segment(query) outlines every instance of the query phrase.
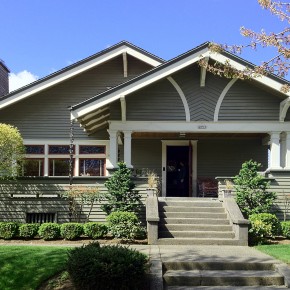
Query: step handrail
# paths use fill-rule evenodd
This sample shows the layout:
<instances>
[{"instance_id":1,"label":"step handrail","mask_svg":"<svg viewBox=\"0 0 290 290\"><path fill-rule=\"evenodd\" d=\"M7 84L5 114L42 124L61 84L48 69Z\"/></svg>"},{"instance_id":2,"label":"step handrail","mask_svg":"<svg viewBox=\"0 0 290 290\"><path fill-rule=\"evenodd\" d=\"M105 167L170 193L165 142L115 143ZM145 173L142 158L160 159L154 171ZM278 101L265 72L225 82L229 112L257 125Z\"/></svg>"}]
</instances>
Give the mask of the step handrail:
<instances>
[{"instance_id":1,"label":"step handrail","mask_svg":"<svg viewBox=\"0 0 290 290\"><path fill-rule=\"evenodd\" d=\"M152 245L157 244L158 236L158 224L160 219L159 216L158 203L158 199L157 195L153 194L154 195L148 195L146 201L146 214L147 230L147 234L148 244Z\"/></svg>"},{"instance_id":2,"label":"step handrail","mask_svg":"<svg viewBox=\"0 0 290 290\"><path fill-rule=\"evenodd\" d=\"M239 244L244 246L248 246L248 234L249 220L245 219L242 214L239 207L238 206L235 199L232 197L225 197L223 200L224 207L226 210L229 218L234 230L236 239L240 240L239 241Z\"/></svg>"}]
</instances>

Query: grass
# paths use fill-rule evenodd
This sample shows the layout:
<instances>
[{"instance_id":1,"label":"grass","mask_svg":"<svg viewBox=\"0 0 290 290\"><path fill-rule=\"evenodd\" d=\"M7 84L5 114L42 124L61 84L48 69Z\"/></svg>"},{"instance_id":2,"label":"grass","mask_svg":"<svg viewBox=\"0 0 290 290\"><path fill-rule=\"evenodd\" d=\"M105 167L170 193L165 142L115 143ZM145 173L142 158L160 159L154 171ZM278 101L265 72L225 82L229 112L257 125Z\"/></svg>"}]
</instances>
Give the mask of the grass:
<instances>
[{"instance_id":1,"label":"grass","mask_svg":"<svg viewBox=\"0 0 290 290\"><path fill-rule=\"evenodd\" d=\"M290 264L290 244L286 244L288 245L261 245L254 247L257 249L264 253L265 253L288 264Z\"/></svg>"},{"instance_id":2,"label":"grass","mask_svg":"<svg viewBox=\"0 0 290 290\"><path fill-rule=\"evenodd\" d=\"M0 289L3 290L25 290L36 290L45 280L63 270L64 270L67 256L67 248L63 247L41 246L0 246Z\"/></svg>"}]
</instances>

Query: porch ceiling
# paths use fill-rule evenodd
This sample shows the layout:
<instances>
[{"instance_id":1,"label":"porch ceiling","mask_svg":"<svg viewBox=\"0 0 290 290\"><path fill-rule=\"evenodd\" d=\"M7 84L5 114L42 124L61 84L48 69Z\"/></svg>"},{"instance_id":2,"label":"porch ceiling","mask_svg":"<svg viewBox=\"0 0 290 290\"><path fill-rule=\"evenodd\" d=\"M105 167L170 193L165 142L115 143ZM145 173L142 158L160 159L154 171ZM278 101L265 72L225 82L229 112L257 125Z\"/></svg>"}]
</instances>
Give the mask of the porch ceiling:
<instances>
[{"instance_id":1,"label":"porch ceiling","mask_svg":"<svg viewBox=\"0 0 290 290\"><path fill-rule=\"evenodd\" d=\"M188 140L201 139L209 139L217 138L215 139L224 138L232 139L245 138L261 138L261 139L268 136L268 134L262 133L183 133L177 132L173 133L153 132L133 132L132 134L132 138L135 139L162 139L185 140L190 139Z\"/></svg>"}]
</instances>

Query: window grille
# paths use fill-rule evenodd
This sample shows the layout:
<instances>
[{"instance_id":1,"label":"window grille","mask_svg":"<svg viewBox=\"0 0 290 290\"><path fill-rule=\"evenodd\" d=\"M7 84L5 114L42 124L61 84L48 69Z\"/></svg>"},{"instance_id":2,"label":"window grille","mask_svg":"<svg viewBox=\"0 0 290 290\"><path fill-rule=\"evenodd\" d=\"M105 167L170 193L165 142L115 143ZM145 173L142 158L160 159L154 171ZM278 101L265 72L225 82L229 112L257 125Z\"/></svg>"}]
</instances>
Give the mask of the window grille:
<instances>
[{"instance_id":1,"label":"window grille","mask_svg":"<svg viewBox=\"0 0 290 290\"><path fill-rule=\"evenodd\" d=\"M26 216L26 222L29 223L39 223L39 224L51 222L55 222L56 220L55 221L56 214L54 213L27 213Z\"/></svg>"}]
</instances>

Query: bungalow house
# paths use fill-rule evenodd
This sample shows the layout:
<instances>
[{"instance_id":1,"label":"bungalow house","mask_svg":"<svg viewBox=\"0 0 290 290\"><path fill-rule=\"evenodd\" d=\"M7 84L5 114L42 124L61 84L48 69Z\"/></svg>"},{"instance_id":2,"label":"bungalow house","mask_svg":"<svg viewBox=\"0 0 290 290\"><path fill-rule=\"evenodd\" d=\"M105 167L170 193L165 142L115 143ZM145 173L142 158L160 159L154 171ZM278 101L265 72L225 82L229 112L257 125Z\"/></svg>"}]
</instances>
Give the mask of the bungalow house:
<instances>
[{"instance_id":1,"label":"bungalow house","mask_svg":"<svg viewBox=\"0 0 290 290\"><path fill-rule=\"evenodd\" d=\"M210 62L230 62L232 66L242 69L253 65L229 52L211 52L208 42L170 60L166 61L130 43L123 41L31 84L0 97L0 122L12 124L19 128L26 146L26 161L20 188L4 184L0 193L1 220L14 219L25 220L38 213L55 213L54 219L61 221L67 220L66 202L54 195L68 182L70 159L73 164L73 183L102 185L119 160L123 160L133 171L138 187L145 197L146 180L144 176L148 170L156 172L162 181L160 197L187 197L196 198L203 195L200 180L219 180L219 193L224 187L224 180L237 174L243 162L252 158L262 164L262 170L279 196L278 210L282 219L285 194L290 194L290 144L290 94L281 92L281 86L288 81L271 74L247 80L231 79L214 75L198 65L200 58ZM96 209L93 216L94 220L103 220L103 215ZM71 160L69 147L73 145L73 155ZM42 196L33 199L33 194L39 195L40 191ZM3 63L4 72L9 72Z\"/></svg>"}]
</instances>

